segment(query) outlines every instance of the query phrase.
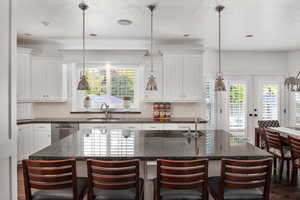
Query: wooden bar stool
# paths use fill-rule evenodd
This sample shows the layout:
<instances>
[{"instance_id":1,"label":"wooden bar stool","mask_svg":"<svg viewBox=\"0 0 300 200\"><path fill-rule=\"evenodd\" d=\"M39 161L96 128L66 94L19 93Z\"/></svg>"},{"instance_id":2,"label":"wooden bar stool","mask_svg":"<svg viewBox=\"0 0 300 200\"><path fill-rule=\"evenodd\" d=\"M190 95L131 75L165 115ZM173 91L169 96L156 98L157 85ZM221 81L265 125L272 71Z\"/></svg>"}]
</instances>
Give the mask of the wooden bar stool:
<instances>
[{"instance_id":1,"label":"wooden bar stool","mask_svg":"<svg viewBox=\"0 0 300 200\"><path fill-rule=\"evenodd\" d=\"M207 200L208 198L207 186L208 172L208 159L199 159L201 160L183 161L161 160L157 160L157 177L154 194L157 200L177 200L181 199L188 200Z\"/></svg>"},{"instance_id":2,"label":"wooden bar stool","mask_svg":"<svg viewBox=\"0 0 300 200\"><path fill-rule=\"evenodd\" d=\"M288 136L289 143L291 151L292 161L292 184L297 184L298 175L298 171L300 168L300 140L299 138L295 138L290 136Z\"/></svg>"},{"instance_id":3,"label":"wooden bar stool","mask_svg":"<svg viewBox=\"0 0 300 200\"><path fill-rule=\"evenodd\" d=\"M260 132L260 147L261 149L265 149L267 148L266 143L266 129L270 127L280 127L280 124L278 120L258 120L258 127L259 127L261 131Z\"/></svg>"},{"instance_id":4,"label":"wooden bar stool","mask_svg":"<svg viewBox=\"0 0 300 200\"><path fill-rule=\"evenodd\" d=\"M88 183L87 178L76 178L76 163L75 159L59 161L45 161L27 160L23 160L23 171L25 186L25 190L26 200L48 200L52 199L59 200L82 200L87 191ZM33 192L32 189L38 189Z\"/></svg>"},{"instance_id":5,"label":"wooden bar stool","mask_svg":"<svg viewBox=\"0 0 300 200\"><path fill-rule=\"evenodd\" d=\"M89 181L89 186L88 199L91 200L138 200L143 199L144 189L143 190L144 184L143 180L139 176L139 160L119 161L105 161L91 160L87 160L88 175Z\"/></svg>"},{"instance_id":6,"label":"wooden bar stool","mask_svg":"<svg viewBox=\"0 0 300 200\"><path fill-rule=\"evenodd\" d=\"M266 130L267 151L274 155L274 174L276 177L277 163L277 158L280 162L279 175L279 181L283 180L282 179L284 165L285 160L287 164L287 179L289 182L290 174L290 167L291 155L289 146L284 146L281 140L280 135L278 132L274 132L267 129Z\"/></svg>"},{"instance_id":7,"label":"wooden bar stool","mask_svg":"<svg viewBox=\"0 0 300 200\"><path fill-rule=\"evenodd\" d=\"M252 200L269 200L271 174L272 166L272 159L254 160L238 160L222 159L221 176L219 177L212 177L208 178L208 185L209 191L213 198L217 200L239 200L243 199Z\"/></svg>"}]
</instances>

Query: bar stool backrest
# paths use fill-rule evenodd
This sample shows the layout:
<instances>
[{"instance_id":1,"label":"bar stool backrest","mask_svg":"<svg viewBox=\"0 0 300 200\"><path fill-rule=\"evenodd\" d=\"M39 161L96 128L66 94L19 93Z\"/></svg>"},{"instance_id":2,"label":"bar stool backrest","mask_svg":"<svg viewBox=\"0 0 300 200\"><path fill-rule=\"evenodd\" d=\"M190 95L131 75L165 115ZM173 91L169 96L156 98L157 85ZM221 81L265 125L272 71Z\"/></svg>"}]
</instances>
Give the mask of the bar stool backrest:
<instances>
[{"instance_id":1,"label":"bar stool backrest","mask_svg":"<svg viewBox=\"0 0 300 200\"><path fill-rule=\"evenodd\" d=\"M76 172L76 162L74 158L69 160L55 161L49 161L27 160L22 160L23 168L23 172L24 178L26 199L31 200L32 196L31 189L46 190L56 190L68 188L73 188L73 196L77 198L78 194Z\"/></svg>"},{"instance_id":2,"label":"bar stool backrest","mask_svg":"<svg viewBox=\"0 0 300 200\"><path fill-rule=\"evenodd\" d=\"M208 194L207 193L208 168L208 159L201 159L197 160L182 161L166 160L157 160L157 195L159 199L160 193L160 188L177 189L175 190L186 189L198 189L202 191L203 197L202 199L206 199Z\"/></svg>"},{"instance_id":3,"label":"bar stool backrest","mask_svg":"<svg viewBox=\"0 0 300 200\"><path fill-rule=\"evenodd\" d=\"M94 189L113 190L124 190L134 188L136 189L136 198L139 198L140 191L139 174L139 160L119 161L109 161L91 160L87 160L88 173L89 183L89 196L94 198Z\"/></svg>"},{"instance_id":4,"label":"bar stool backrest","mask_svg":"<svg viewBox=\"0 0 300 200\"><path fill-rule=\"evenodd\" d=\"M289 136L288 137L291 153L291 155L294 162L294 167L295 165L298 168L300 168L300 162L296 162L294 161L298 160L299 161L300 159L300 138L297 138Z\"/></svg>"},{"instance_id":5,"label":"bar stool backrest","mask_svg":"<svg viewBox=\"0 0 300 200\"><path fill-rule=\"evenodd\" d=\"M280 137L280 134L277 132L268 130L267 128L265 132L266 133L267 149L270 153L273 153L273 151L271 151L271 148L278 151L282 157L284 156L283 147Z\"/></svg>"},{"instance_id":6,"label":"bar stool backrest","mask_svg":"<svg viewBox=\"0 0 300 200\"><path fill-rule=\"evenodd\" d=\"M224 188L237 189L248 189L263 188L265 199L268 199L270 190L270 185L272 165L272 159L252 160L238 160L222 159L221 178L221 184L220 188L222 198L224 195Z\"/></svg>"}]
</instances>

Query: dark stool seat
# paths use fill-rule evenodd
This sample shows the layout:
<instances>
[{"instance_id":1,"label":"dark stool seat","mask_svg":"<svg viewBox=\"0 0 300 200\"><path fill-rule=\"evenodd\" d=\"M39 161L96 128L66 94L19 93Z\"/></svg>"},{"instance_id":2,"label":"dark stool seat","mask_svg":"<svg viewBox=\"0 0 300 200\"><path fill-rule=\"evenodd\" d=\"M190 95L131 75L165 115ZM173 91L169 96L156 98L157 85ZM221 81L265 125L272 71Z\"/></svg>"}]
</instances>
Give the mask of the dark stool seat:
<instances>
[{"instance_id":1,"label":"dark stool seat","mask_svg":"<svg viewBox=\"0 0 300 200\"><path fill-rule=\"evenodd\" d=\"M121 200L119 199L126 200L134 200L138 199L136 197L137 192L135 188L131 188L122 190L117 190L101 189L95 188L94 191L94 196L95 200ZM140 180L141 186L140 190L143 190L144 182L144 181L141 177Z\"/></svg>"},{"instance_id":2,"label":"dark stool seat","mask_svg":"<svg viewBox=\"0 0 300 200\"><path fill-rule=\"evenodd\" d=\"M73 188L65 188L67 189L51 190L39 190L35 192L33 192L32 199L33 200L73 200ZM77 178L78 192L81 194L85 193L84 192L87 188L88 183L88 179L86 178Z\"/></svg>"},{"instance_id":3,"label":"dark stool seat","mask_svg":"<svg viewBox=\"0 0 300 200\"><path fill-rule=\"evenodd\" d=\"M231 189L227 188L229 189L224 189L224 200L263 200L264 198L263 194L264 195L262 191L258 189ZM211 192L215 194L213 195L219 195L220 193L220 191L221 177L209 177L208 180L208 184L211 189Z\"/></svg>"},{"instance_id":4,"label":"dark stool seat","mask_svg":"<svg viewBox=\"0 0 300 200\"><path fill-rule=\"evenodd\" d=\"M200 190L194 189L184 189L180 190L172 189L162 188L160 192L161 200L197 200L202 200L202 193Z\"/></svg>"}]
</instances>

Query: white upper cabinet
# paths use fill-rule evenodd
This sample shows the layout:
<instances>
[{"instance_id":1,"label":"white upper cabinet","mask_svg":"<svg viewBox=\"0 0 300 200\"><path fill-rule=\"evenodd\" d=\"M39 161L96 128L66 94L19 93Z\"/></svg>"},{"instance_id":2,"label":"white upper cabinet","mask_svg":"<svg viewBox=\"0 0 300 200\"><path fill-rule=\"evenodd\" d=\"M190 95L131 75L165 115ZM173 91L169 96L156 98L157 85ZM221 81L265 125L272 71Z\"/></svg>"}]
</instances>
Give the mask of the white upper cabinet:
<instances>
[{"instance_id":1,"label":"white upper cabinet","mask_svg":"<svg viewBox=\"0 0 300 200\"><path fill-rule=\"evenodd\" d=\"M17 59L17 101L20 102L27 102L31 100L31 57L32 59L31 53L32 49L18 48Z\"/></svg>"},{"instance_id":2,"label":"white upper cabinet","mask_svg":"<svg viewBox=\"0 0 300 200\"><path fill-rule=\"evenodd\" d=\"M202 58L199 56L184 56L183 73L183 100L192 101L201 101L203 96L201 95L203 95L202 90L203 92L203 81Z\"/></svg>"},{"instance_id":3,"label":"white upper cabinet","mask_svg":"<svg viewBox=\"0 0 300 200\"><path fill-rule=\"evenodd\" d=\"M184 60L182 56L172 55L168 55L164 56L164 92L165 90L164 96L164 100L169 101L178 101L184 98L183 89L183 77L184 67L183 69Z\"/></svg>"},{"instance_id":4,"label":"white upper cabinet","mask_svg":"<svg viewBox=\"0 0 300 200\"><path fill-rule=\"evenodd\" d=\"M203 78L202 55L179 55L164 55L164 101L187 102L200 102L203 97Z\"/></svg>"},{"instance_id":5,"label":"white upper cabinet","mask_svg":"<svg viewBox=\"0 0 300 200\"><path fill-rule=\"evenodd\" d=\"M162 99L163 95L163 67L162 56L157 56L156 58L155 56L153 70L156 77L156 78L158 89L157 91L146 91L145 89L148 81L148 77L150 74L151 69L150 58L146 60L145 68L144 73L144 85L145 97L144 95L145 101L153 102L154 101L159 101Z\"/></svg>"},{"instance_id":6,"label":"white upper cabinet","mask_svg":"<svg viewBox=\"0 0 300 200\"><path fill-rule=\"evenodd\" d=\"M67 67L62 64L62 60L60 58L46 57L33 57L32 60L31 77L32 75L32 102L63 102L67 100Z\"/></svg>"}]
</instances>

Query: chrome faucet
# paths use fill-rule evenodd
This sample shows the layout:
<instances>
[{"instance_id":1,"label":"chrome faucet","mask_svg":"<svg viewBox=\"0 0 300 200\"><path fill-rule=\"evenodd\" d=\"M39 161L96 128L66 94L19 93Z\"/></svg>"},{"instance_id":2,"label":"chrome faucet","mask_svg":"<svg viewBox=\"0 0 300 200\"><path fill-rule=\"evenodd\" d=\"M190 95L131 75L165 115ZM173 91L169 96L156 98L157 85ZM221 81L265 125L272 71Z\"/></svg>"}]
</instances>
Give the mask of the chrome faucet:
<instances>
[{"instance_id":1,"label":"chrome faucet","mask_svg":"<svg viewBox=\"0 0 300 200\"><path fill-rule=\"evenodd\" d=\"M102 110L105 114L105 118L107 119L110 119L112 117L110 108L108 104L104 103L102 103L100 109L101 112Z\"/></svg>"}]
</instances>

